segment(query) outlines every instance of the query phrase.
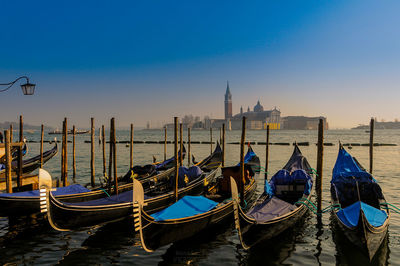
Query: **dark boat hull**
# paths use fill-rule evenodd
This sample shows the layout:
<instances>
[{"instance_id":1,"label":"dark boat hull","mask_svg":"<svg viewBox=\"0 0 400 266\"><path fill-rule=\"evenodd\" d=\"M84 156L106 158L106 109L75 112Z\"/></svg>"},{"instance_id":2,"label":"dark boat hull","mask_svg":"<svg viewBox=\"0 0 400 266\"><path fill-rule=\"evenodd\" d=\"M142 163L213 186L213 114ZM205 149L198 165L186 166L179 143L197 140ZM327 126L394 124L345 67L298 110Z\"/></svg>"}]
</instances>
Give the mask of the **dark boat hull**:
<instances>
[{"instance_id":1,"label":"dark boat hull","mask_svg":"<svg viewBox=\"0 0 400 266\"><path fill-rule=\"evenodd\" d=\"M287 212L282 212L279 217L272 216L267 219L266 213L260 213L260 217L257 220L251 216L248 216L242 208L238 204L237 188L232 185L232 197L236 200L235 211L235 226L238 231L240 241L243 248L248 249L263 241L276 237L284 231L294 226L304 215L308 209L304 204L296 204L297 201L305 198L309 201L311 198L311 187L310 187L306 197L304 190L299 192L295 191L294 195L289 196L290 188L287 189L287 194L280 194L281 200L285 201L296 207ZM309 175L310 179L312 174L310 166L306 158L302 155L300 150L296 144L293 152L289 160L283 168L289 172L300 169L305 171ZM254 210L260 206L267 206L273 198L264 192L249 211ZM264 216L264 220L260 218ZM271 214L276 214L272 211Z\"/></svg>"},{"instance_id":2,"label":"dark boat hull","mask_svg":"<svg viewBox=\"0 0 400 266\"><path fill-rule=\"evenodd\" d=\"M17 197L12 195L7 197L0 197L0 217L9 216L22 216L40 212L40 201L39 197ZM98 199L103 198L106 194L105 189L95 189L95 190L88 192L67 195L55 196L57 200L62 202L73 203L89 201ZM146 182L150 179L157 178L161 178L172 173L174 170L173 168L165 171L158 175L144 178L138 178L142 182ZM118 190L121 193L127 191L132 190L132 183L127 183L119 185ZM113 195L114 191L111 192Z\"/></svg>"},{"instance_id":3,"label":"dark boat hull","mask_svg":"<svg viewBox=\"0 0 400 266\"><path fill-rule=\"evenodd\" d=\"M365 217L364 213L361 210L360 216L361 218L357 226L353 228L346 225L339 219L336 212L333 213L334 218L338 226L343 233L350 242L356 246L366 255L367 255L371 261L382 244L387 234L388 229L389 219L388 218L383 226L378 227L374 227L370 225Z\"/></svg>"},{"instance_id":4,"label":"dark boat hull","mask_svg":"<svg viewBox=\"0 0 400 266\"><path fill-rule=\"evenodd\" d=\"M41 156L37 154L37 156L31 158L23 161L23 166L22 171L23 169L23 174L27 174L32 172L40 167L40 160ZM58 151L58 148L57 143L54 148L43 153L43 163L45 163L56 155ZM13 169L12 174L13 178L17 176L16 175L15 169L17 168L17 161L13 161L12 163L12 167ZM1 170L3 171L0 171L0 182L5 182L5 170Z\"/></svg>"},{"instance_id":5,"label":"dark boat hull","mask_svg":"<svg viewBox=\"0 0 400 266\"><path fill-rule=\"evenodd\" d=\"M141 223L142 221L142 246L148 251L152 251L162 246L188 238L207 229L207 230L219 225L229 225L233 220L233 200L215 209L200 215L178 219L156 222L146 213L142 213ZM254 180L246 189L245 199L248 201L253 197L256 190L256 183Z\"/></svg>"},{"instance_id":6,"label":"dark boat hull","mask_svg":"<svg viewBox=\"0 0 400 266\"><path fill-rule=\"evenodd\" d=\"M251 247L261 242L275 237L283 232L289 228L293 227L304 215L308 209L304 205L300 205L296 210L276 219L270 221L266 223L258 223L254 220L247 217L241 208L239 208L239 220L240 224L242 241L245 246Z\"/></svg>"},{"instance_id":7,"label":"dark boat hull","mask_svg":"<svg viewBox=\"0 0 400 266\"><path fill-rule=\"evenodd\" d=\"M70 205L60 202L51 195L50 194L48 205L48 219L53 228L60 231L77 229L97 225L119 220L132 215L133 209L132 202L121 203L109 205L91 206L84 206ZM172 204L176 201L174 192L172 190L171 192L149 199L145 201L146 205L145 210L150 213L156 212ZM205 178L197 181L187 187L179 189L179 199L185 195L198 195L204 193L204 183L212 182L216 175L217 169L215 169L208 174Z\"/></svg>"}]
</instances>

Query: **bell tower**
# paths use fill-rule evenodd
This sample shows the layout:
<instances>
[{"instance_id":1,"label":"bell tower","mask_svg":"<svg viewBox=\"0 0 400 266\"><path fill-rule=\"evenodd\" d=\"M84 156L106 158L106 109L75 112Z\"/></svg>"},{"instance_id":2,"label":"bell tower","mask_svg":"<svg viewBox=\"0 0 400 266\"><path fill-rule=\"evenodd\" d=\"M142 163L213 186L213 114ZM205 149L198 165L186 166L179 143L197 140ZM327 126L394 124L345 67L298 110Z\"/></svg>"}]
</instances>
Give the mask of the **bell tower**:
<instances>
[{"instance_id":1,"label":"bell tower","mask_svg":"<svg viewBox=\"0 0 400 266\"><path fill-rule=\"evenodd\" d=\"M232 118L232 97L229 86L229 81L227 81L227 86L225 96L225 102L224 100L225 108L225 119L229 119Z\"/></svg>"}]
</instances>

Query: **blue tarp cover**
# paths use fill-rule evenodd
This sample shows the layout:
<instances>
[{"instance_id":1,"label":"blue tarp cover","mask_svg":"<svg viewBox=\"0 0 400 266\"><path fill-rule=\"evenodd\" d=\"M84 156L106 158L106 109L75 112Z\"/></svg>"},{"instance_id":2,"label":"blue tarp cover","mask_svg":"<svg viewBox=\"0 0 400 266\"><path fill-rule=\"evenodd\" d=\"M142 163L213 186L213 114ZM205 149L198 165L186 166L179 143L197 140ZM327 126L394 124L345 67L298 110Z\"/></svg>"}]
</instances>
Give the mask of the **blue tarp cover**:
<instances>
[{"instance_id":1,"label":"blue tarp cover","mask_svg":"<svg viewBox=\"0 0 400 266\"><path fill-rule=\"evenodd\" d=\"M358 181L367 182L372 180L376 182L370 174L360 168L351 155L344 149L340 149L338 155L333 171L332 178L332 182L337 182L346 181L350 177L356 177Z\"/></svg>"},{"instance_id":2,"label":"blue tarp cover","mask_svg":"<svg viewBox=\"0 0 400 266\"><path fill-rule=\"evenodd\" d=\"M171 219L175 219L193 216L199 214L207 212L215 208L218 204L218 203L206 198L203 196L185 196L174 204L159 212L155 213L151 215L156 221L161 221Z\"/></svg>"},{"instance_id":3,"label":"blue tarp cover","mask_svg":"<svg viewBox=\"0 0 400 266\"><path fill-rule=\"evenodd\" d=\"M269 182L269 184L265 183L265 192L272 196L273 195L274 195L276 190L276 186L274 185L292 185L293 183L300 184L305 184L305 187L304 194L309 195L311 191L312 187L312 178L303 170L302 169L296 170L291 173L285 169L281 169L273 176Z\"/></svg>"},{"instance_id":4,"label":"blue tarp cover","mask_svg":"<svg viewBox=\"0 0 400 266\"><path fill-rule=\"evenodd\" d=\"M76 194L80 193L89 192L90 190L78 184L74 184L64 187L60 187L56 188L56 191L52 191L53 195L57 196L62 195ZM21 192L11 193L2 193L1 192L0 197L39 197L39 190L34 190L32 191Z\"/></svg>"},{"instance_id":5,"label":"blue tarp cover","mask_svg":"<svg viewBox=\"0 0 400 266\"><path fill-rule=\"evenodd\" d=\"M186 187L190 182L198 178L203 172L200 167L196 166L193 166L189 168L182 166L179 167L178 180L178 188ZM171 178L170 183L171 181L171 186L174 187L175 183L175 178Z\"/></svg>"},{"instance_id":6,"label":"blue tarp cover","mask_svg":"<svg viewBox=\"0 0 400 266\"><path fill-rule=\"evenodd\" d=\"M349 227L356 227L358 223L360 214L360 208L362 209L368 221L372 226L377 227L383 225L387 218L388 217L386 212L373 207L365 203L359 201L337 212L338 217L343 223Z\"/></svg>"},{"instance_id":7,"label":"blue tarp cover","mask_svg":"<svg viewBox=\"0 0 400 266\"><path fill-rule=\"evenodd\" d=\"M245 164L250 162L256 155L254 151L250 148L250 150L249 148L244 158L244 162ZM240 162L236 165L239 166L240 166Z\"/></svg>"}]
</instances>

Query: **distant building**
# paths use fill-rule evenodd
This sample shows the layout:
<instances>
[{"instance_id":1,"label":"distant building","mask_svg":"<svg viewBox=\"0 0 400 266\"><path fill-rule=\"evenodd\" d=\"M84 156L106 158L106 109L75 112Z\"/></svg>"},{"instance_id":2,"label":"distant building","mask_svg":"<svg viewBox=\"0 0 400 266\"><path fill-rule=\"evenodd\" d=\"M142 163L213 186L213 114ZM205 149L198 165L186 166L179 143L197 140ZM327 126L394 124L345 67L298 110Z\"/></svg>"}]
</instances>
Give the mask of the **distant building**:
<instances>
[{"instance_id":1,"label":"distant building","mask_svg":"<svg viewBox=\"0 0 400 266\"><path fill-rule=\"evenodd\" d=\"M282 127L283 129L292 130L316 130L318 129L319 119L323 119L324 123L324 129L328 129L329 128L326 117L315 117L295 116L288 116L282 118Z\"/></svg>"},{"instance_id":2,"label":"distant building","mask_svg":"<svg viewBox=\"0 0 400 266\"><path fill-rule=\"evenodd\" d=\"M399 121L381 122L377 122L377 121L375 118L374 127L376 129L400 129L400 123ZM361 129L368 130L370 129L370 125L360 125L351 129Z\"/></svg>"},{"instance_id":3,"label":"distant building","mask_svg":"<svg viewBox=\"0 0 400 266\"><path fill-rule=\"evenodd\" d=\"M252 129L266 129L266 125L269 124L271 129L280 129L280 117L281 113L276 107L271 110L264 111L264 107L261 104L259 100L251 112L248 106L247 112L243 112L243 107L240 108L240 113L233 116L231 120L232 129L241 129L241 124L242 118L244 115L247 119L247 128Z\"/></svg>"},{"instance_id":4,"label":"distant building","mask_svg":"<svg viewBox=\"0 0 400 266\"><path fill-rule=\"evenodd\" d=\"M229 81L227 81L227 86L225 96L224 106L225 108L225 120L232 118L232 97L229 86Z\"/></svg>"},{"instance_id":5,"label":"distant building","mask_svg":"<svg viewBox=\"0 0 400 266\"><path fill-rule=\"evenodd\" d=\"M207 117L202 121L196 121L190 124L183 122L183 127L185 128L189 127L198 129L221 128L224 123L227 130L240 130L242 127L242 118L246 116L247 120L246 125L247 129L260 130L266 129L268 124L271 130L286 129L292 129L303 130L301 129L314 130L318 128L319 119L323 118L325 129L328 129L328 125L326 117L316 117L294 116L281 117L281 111L275 107L270 110L265 110L259 101L259 99L251 112L249 105L246 112L243 112L243 106L240 107L240 113L233 115L232 108L232 95L230 89L229 82L228 80L224 100L224 119L216 119ZM167 124L167 128L174 128L174 124Z\"/></svg>"},{"instance_id":6,"label":"distant building","mask_svg":"<svg viewBox=\"0 0 400 266\"><path fill-rule=\"evenodd\" d=\"M242 118L244 115L247 119L247 129L266 129L267 124L269 124L271 129L280 129L280 116L281 112L275 107L274 109L265 111L259 100L251 112L250 107L247 108L247 112L243 112L243 107L240 107L240 113L235 115L232 114L232 95L230 91L229 82L227 82L227 86L225 96L224 106L225 112L225 119L207 119L204 123L205 128L213 127L214 128L220 128L225 122L227 129L241 129L242 123Z\"/></svg>"}]
</instances>

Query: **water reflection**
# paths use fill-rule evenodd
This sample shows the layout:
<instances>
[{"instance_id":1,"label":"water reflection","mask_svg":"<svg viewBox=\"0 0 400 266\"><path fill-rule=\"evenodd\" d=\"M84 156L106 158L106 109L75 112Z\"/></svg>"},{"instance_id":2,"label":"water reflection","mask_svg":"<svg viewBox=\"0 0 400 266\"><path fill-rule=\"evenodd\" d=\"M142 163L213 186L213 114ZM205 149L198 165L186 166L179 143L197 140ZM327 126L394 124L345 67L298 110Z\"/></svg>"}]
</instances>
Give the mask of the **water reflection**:
<instances>
[{"instance_id":1,"label":"water reflection","mask_svg":"<svg viewBox=\"0 0 400 266\"><path fill-rule=\"evenodd\" d=\"M330 227L332 234L333 240L336 246L336 265L349 265L354 266L358 265L362 266L369 265L388 265L389 256L390 252L388 234L386 236L380 248L379 248L372 261L370 263L368 256L365 254L358 248L351 243L340 229L338 223L331 219Z\"/></svg>"},{"instance_id":2,"label":"water reflection","mask_svg":"<svg viewBox=\"0 0 400 266\"><path fill-rule=\"evenodd\" d=\"M316 229L317 229L316 236L317 242L316 249L317 251L314 256L316 257L318 264L318 265L322 265L320 259L320 258L322 251L322 237L324 232L323 227L322 217L321 216L317 216L317 220Z\"/></svg>"},{"instance_id":3,"label":"water reflection","mask_svg":"<svg viewBox=\"0 0 400 266\"><path fill-rule=\"evenodd\" d=\"M244 251L238 244L238 254L240 254L239 259L240 265L285 265L285 261L290 258L292 254L296 248L296 244L300 242L299 240L303 237L304 233L304 229L308 223L307 219L310 217L304 217L298 221L295 226L285 231L281 234L274 238L261 242L247 251Z\"/></svg>"},{"instance_id":4,"label":"water reflection","mask_svg":"<svg viewBox=\"0 0 400 266\"><path fill-rule=\"evenodd\" d=\"M208 264L214 264L219 261L224 264L229 264L229 260L218 258L218 253L221 252L225 253L230 252L234 253L234 249L231 249L232 243L229 239L232 235L234 231L233 224L228 226L219 226L198 234L190 238L183 241L177 242L169 246L165 253L162 256L162 260L158 265L187 265L192 264L196 265L201 263ZM235 263L234 257L232 256L232 263Z\"/></svg>"}]
</instances>

